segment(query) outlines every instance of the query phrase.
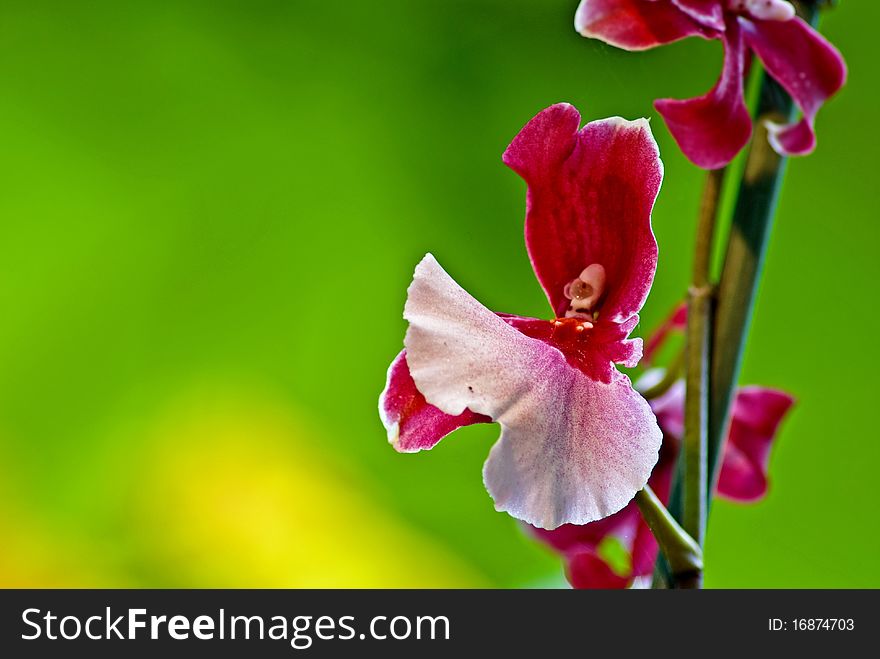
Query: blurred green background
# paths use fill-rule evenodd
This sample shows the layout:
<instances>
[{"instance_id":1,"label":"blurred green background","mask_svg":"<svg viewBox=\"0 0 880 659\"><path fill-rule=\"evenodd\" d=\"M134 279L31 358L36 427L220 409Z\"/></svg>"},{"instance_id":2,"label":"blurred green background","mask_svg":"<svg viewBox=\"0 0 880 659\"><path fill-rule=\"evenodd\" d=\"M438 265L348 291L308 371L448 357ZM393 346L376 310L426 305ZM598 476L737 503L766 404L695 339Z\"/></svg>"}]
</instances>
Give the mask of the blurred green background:
<instances>
[{"instance_id":1,"label":"blurred green background","mask_svg":"<svg viewBox=\"0 0 880 659\"><path fill-rule=\"evenodd\" d=\"M494 512L479 471L498 428L466 428L429 454L397 455L388 445L375 408L388 363L402 346L404 293L416 261L429 249L463 285L490 308L544 317L548 312L523 248L524 184L499 161L506 144L532 115L552 102L570 100L589 118L651 116L667 172L653 220L662 251L657 281L637 332L648 333L684 293L702 174L681 157L650 103L655 97L693 95L711 87L720 65L720 45L691 40L646 54L627 54L577 36L571 27L577 0L398 1L396 2L4 2L0 15L0 586L550 586L564 584L558 560L523 536L511 517ZM878 360L878 244L875 117L880 91L874 32L880 18L878 2L845 2L825 17L822 28L847 56L850 85L818 115L818 152L790 165L745 362L744 381L786 388L800 399L772 455L772 493L758 506L715 505L707 549L707 585L718 587L880 587L876 472L880 462L872 371Z\"/></svg>"}]
</instances>

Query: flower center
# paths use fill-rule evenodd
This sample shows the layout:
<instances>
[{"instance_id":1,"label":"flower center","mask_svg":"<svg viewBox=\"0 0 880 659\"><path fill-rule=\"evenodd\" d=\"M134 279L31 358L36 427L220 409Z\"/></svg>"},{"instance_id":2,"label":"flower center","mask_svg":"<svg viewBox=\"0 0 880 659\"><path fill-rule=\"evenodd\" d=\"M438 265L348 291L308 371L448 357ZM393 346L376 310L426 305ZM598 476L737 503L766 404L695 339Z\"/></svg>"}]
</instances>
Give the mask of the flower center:
<instances>
[{"instance_id":1,"label":"flower center","mask_svg":"<svg viewBox=\"0 0 880 659\"><path fill-rule=\"evenodd\" d=\"M741 13L746 14L756 19L774 21L785 21L789 20L795 16L795 10L792 4L785 0L728 0L728 6L729 10Z\"/></svg>"},{"instance_id":2,"label":"flower center","mask_svg":"<svg viewBox=\"0 0 880 659\"><path fill-rule=\"evenodd\" d=\"M588 330L592 329L594 325L592 321L576 317L568 317L564 318L558 318L552 321L552 335L557 342L561 344L566 344L577 339L584 338Z\"/></svg>"},{"instance_id":3,"label":"flower center","mask_svg":"<svg viewBox=\"0 0 880 659\"><path fill-rule=\"evenodd\" d=\"M565 285L563 292L564 296L571 301L569 308L565 314L565 318L582 318L594 320L599 316L596 308L604 292L606 279L605 269L601 264L595 263L585 268L577 278Z\"/></svg>"}]
</instances>

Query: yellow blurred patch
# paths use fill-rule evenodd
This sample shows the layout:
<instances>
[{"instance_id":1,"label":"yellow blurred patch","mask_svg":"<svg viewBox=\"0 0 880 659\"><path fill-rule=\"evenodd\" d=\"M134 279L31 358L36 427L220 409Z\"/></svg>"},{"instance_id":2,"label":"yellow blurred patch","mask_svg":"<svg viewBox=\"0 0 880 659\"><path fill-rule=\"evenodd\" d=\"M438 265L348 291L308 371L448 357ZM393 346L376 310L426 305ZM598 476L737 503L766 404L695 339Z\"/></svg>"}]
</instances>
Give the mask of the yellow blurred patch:
<instances>
[{"instance_id":1,"label":"yellow blurred patch","mask_svg":"<svg viewBox=\"0 0 880 659\"><path fill-rule=\"evenodd\" d=\"M31 507L9 472L2 471L9 462L0 455L0 588L71 588L86 585L97 587L123 586L118 575L96 574L90 567L88 557L90 552L76 533L70 534L51 526L38 510Z\"/></svg>"},{"instance_id":2,"label":"yellow blurred patch","mask_svg":"<svg viewBox=\"0 0 880 659\"><path fill-rule=\"evenodd\" d=\"M332 440L308 428L277 404L239 394L214 392L190 397L175 406L148 441L143 463L137 474L129 509L139 548L149 551L144 570L164 576L162 586L199 587L485 587L485 580L459 559L384 510L354 474L331 462L319 447Z\"/></svg>"}]
</instances>

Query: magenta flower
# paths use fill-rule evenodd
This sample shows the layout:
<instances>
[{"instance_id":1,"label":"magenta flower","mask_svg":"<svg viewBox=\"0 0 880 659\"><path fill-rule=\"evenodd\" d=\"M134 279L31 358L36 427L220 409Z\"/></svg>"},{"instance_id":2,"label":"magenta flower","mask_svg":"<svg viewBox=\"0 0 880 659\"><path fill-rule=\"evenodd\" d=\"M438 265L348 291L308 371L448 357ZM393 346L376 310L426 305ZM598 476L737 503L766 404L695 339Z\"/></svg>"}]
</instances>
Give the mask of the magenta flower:
<instances>
[{"instance_id":1,"label":"magenta flower","mask_svg":"<svg viewBox=\"0 0 880 659\"><path fill-rule=\"evenodd\" d=\"M433 448L449 432L467 424L494 421L503 429L484 466L482 478L498 509L540 528L552 529L566 523L583 524L609 516L624 507L645 484L657 459L662 436L650 407L614 364L636 365L641 356L641 340L628 338L650 289L656 268L657 248L649 218L662 178L662 164L647 122L614 118L592 122L579 130L580 115L574 107L560 103L541 112L522 129L502 157L528 183L526 241L532 265L553 309L550 321L492 313L460 287L429 254L417 265L403 314L409 325L402 352L392 363L379 407L391 443L401 453Z\"/></svg>"},{"instance_id":2,"label":"magenta flower","mask_svg":"<svg viewBox=\"0 0 880 659\"><path fill-rule=\"evenodd\" d=\"M566 525L552 531L531 529L534 534L565 557L569 581L576 588L624 588L652 574L658 553L658 545L634 502L613 516L586 525ZM793 403L792 397L781 391L754 386L740 388L733 403L731 422L725 446L717 489L718 496L738 502L751 502L761 499L768 490L767 470L770 451L780 424ZM668 501L684 428L684 382L678 381L668 392L650 402L664 436L658 462L648 483L665 505ZM683 329L685 318L681 307L655 336L660 342L671 329ZM614 556L625 559L623 565L615 565Z\"/></svg>"},{"instance_id":3,"label":"magenta flower","mask_svg":"<svg viewBox=\"0 0 880 659\"><path fill-rule=\"evenodd\" d=\"M655 101L655 107L664 118L674 138L687 157L701 168L714 169L727 165L751 137L751 119L743 98L743 82L749 49L759 57L768 73L789 93L802 114L800 121L785 125L767 122L770 144L782 155L805 155L815 148L814 119L821 105L845 84L846 68L842 56L829 42L794 13L793 5L783 0L582 0L576 13L575 28L584 36L596 38L626 50L643 50L692 36L722 40L725 50L723 70L714 88L704 96L686 100L663 99Z\"/></svg>"}]
</instances>

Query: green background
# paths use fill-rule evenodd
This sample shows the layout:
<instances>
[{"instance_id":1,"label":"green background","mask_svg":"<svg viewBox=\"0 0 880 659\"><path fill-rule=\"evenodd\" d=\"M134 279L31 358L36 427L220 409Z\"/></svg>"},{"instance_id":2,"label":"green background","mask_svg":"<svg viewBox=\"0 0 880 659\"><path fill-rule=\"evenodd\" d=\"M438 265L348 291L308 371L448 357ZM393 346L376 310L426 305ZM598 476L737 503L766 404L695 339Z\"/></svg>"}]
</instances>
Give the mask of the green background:
<instances>
[{"instance_id":1,"label":"green background","mask_svg":"<svg viewBox=\"0 0 880 659\"><path fill-rule=\"evenodd\" d=\"M572 28L575 0L374 2L5 2L0 13L0 586L526 586L563 584L558 560L523 536L513 519L493 511L479 471L498 428L465 428L429 454L397 455L388 445L375 408L388 363L402 346L404 293L416 261L431 250L457 280L491 309L545 317L548 311L523 248L524 184L499 161L504 147L530 117L552 102L571 101L587 119L650 116L667 172L653 220L661 249L659 273L637 333L647 334L685 291L702 173L683 159L651 106L652 98L700 94L714 82L720 63L720 45L696 40L636 55L577 37ZM845 2L825 16L822 28L847 56L850 84L819 114L817 152L790 164L744 365L743 381L785 388L799 399L771 460L771 494L757 506L715 505L707 548L707 585L718 587L880 587L880 539L876 499L877 445L874 388L878 355L876 121L880 73L876 65L877 2Z\"/></svg>"}]
</instances>

